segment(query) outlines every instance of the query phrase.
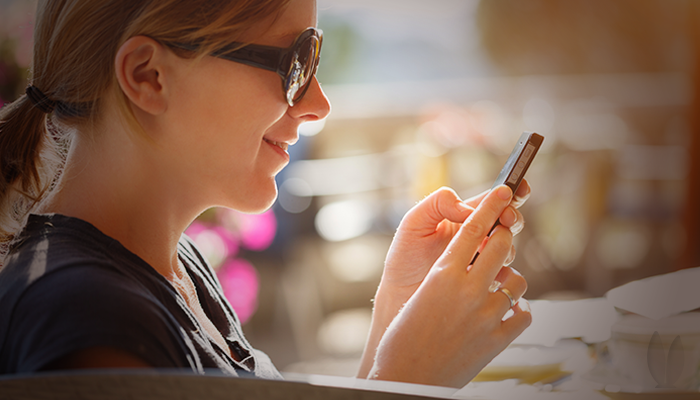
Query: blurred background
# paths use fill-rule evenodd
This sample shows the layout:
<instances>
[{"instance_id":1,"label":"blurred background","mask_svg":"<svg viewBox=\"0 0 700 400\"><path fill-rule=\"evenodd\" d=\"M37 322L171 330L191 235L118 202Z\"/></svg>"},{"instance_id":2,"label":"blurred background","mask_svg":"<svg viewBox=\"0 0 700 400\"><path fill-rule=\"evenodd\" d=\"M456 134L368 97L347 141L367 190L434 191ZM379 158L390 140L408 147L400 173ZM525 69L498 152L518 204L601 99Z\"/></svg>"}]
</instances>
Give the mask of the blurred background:
<instances>
[{"instance_id":1,"label":"blurred background","mask_svg":"<svg viewBox=\"0 0 700 400\"><path fill-rule=\"evenodd\" d=\"M301 141L290 149L292 163L278 176L279 200L268 213L252 216L219 209L207 212L187 231L202 247L218 270L227 295L242 318L250 343L268 353L281 371L346 375L354 375L370 321L372 298L382 272L384 257L401 216L420 199L440 186L449 185L465 198L487 190L523 130L537 131L547 139L527 176L534 193L522 210L528 224L516 240L518 255L513 265L529 280L528 299L574 299L603 296L607 290L632 280L700 265L700 216L696 208L700 181L700 68L696 62L700 49L700 4L692 0L349 0L318 0L320 28L325 32L319 77L333 105L333 113L323 122L301 126ZM24 93L30 65L34 0L0 0L0 105Z\"/></svg>"}]
</instances>

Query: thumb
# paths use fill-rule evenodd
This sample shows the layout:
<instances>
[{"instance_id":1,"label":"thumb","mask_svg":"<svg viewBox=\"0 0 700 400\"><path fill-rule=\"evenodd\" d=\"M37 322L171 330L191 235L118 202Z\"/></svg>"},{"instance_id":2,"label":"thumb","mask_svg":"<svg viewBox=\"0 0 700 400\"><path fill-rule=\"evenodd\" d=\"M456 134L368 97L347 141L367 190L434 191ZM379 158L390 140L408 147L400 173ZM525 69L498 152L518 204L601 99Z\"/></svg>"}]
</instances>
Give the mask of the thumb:
<instances>
[{"instance_id":1,"label":"thumb","mask_svg":"<svg viewBox=\"0 0 700 400\"><path fill-rule=\"evenodd\" d=\"M405 216L401 223L401 228L414 230L426 230L427 234L433 233L437 227L442 221L447 220L458 223L464 222L474 209L463 202L457 194L451 188L443 187L430 194L410 210Z\"/></svg>"}]
</instances>

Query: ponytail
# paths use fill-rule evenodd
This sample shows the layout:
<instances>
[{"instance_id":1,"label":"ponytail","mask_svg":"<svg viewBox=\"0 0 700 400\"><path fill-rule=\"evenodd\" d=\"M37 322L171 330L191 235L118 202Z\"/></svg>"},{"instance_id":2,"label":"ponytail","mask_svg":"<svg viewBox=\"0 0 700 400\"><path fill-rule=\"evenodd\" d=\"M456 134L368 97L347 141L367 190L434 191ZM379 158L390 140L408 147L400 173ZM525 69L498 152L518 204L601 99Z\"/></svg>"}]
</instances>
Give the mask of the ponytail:
<instances>
[{"instance_id":1,"label":"ponytail","mask_svg":"<svg viewBox=\"0 0 700 400\"><path fill-rule=\"evenodd\" d=\"M57 151L56 141L47 134L47 112L46 103L38 103L27 95L23 95L16 101L0 109L0 254L3 254L9 244L24 224L27 216L42 200L56 180L62 159Z\"/></svg>"}]
</instances>

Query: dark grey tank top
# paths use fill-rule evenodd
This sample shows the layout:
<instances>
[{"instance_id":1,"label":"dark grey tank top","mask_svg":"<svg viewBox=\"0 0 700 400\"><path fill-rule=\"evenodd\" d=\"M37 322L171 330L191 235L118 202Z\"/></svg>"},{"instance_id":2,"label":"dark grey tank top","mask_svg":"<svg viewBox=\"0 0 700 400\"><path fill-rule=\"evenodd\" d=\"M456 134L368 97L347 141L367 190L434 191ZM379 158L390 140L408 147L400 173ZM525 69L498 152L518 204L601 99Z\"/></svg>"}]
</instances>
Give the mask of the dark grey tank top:
<instances>
[{"instance_id":1,"label":"dark grey tank top","mask_svg":"<svg viewBox=\"0 0 700 400\"><path fill-rule=\"evenodd\" d=\"M156 368L170 368L190 370L196 373L216 372L236 376L242 374L274 379L282 378L266 354L252 348L244 337L239 320L224 295L216 275L190 239L183 235L178 246L178 255L194 282L203 309L225 339L234 357L225 352L211 340L179 294L166 279L140 258L84 220L56 214L31 216L19 239L12 247L0 272L0 374L32 372L47 369L55 361L74 352L96 346L117 348L133 354Z\"/></svg>"}]
</instances>

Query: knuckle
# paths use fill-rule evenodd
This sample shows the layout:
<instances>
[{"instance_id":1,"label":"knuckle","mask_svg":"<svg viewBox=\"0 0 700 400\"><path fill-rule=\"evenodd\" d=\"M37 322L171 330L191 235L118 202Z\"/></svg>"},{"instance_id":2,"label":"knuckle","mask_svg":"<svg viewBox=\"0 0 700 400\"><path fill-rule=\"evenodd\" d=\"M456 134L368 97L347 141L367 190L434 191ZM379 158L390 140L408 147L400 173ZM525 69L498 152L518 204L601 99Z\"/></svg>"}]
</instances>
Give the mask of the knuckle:
<instances>
[{"instance_id":1,"label":"knuckle","mask_svg":"<svg viewBox=\"0 0 700 400\"><path fill-rule=\"evenodd\" d=\"M477 219L473 219L465 223L462 227L463 233L469 237L484 237L488 233L486 225L481 221Z\"/></svg>"},{"instance_id":2,"label":"knuckle","mask_svg":"<svg viewBox=\"0 0 700 400\"><path fill-rule=\"evenodd\" d=\"M434 191L429 197L435 197L438 201L441 200L450 200L456 197L458 197L457 196L453 189L449 188L450 187L443 186Z\"/></svg>"},{"instance_id":3,"label":"knuckle","mask_svg":"<svg viewBox=\"0 0 700 400\"><path fill-rule=\"evenodd\" d=\"M486 202L484 206L485 207L488 214L492 215L497 218L498 218L509 205L510 204L505 204L499 203L500 199L499 200Z\"/></svg>"},{"instance_id":4,"label":"knuckle","mask_svg":"<svg viewBox=\"0 0 700 400\"><path fill-rule=\"evenodd\" d=\"M453 207L455 201L460 200L455 191L448 187L441 187L429 195L426 199L429 203L433 211L437 215L441 215L445 214L445 210Z\"/></svg>"}]
</instances>

